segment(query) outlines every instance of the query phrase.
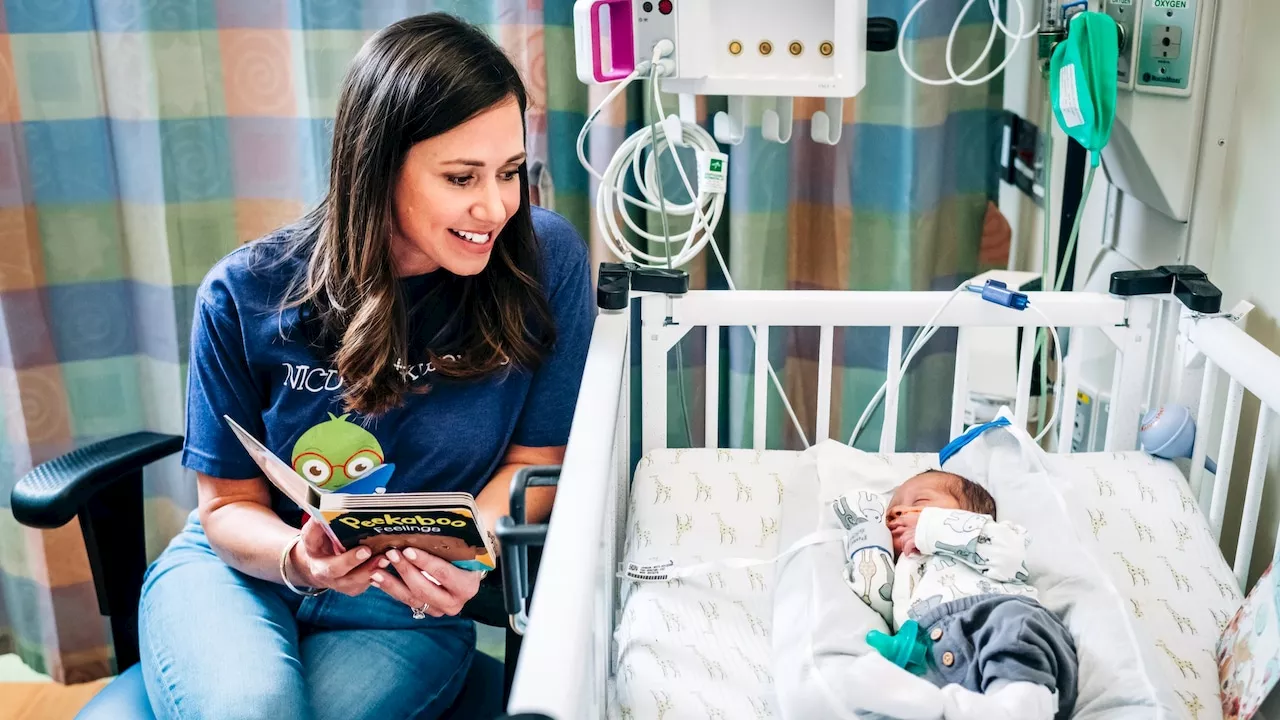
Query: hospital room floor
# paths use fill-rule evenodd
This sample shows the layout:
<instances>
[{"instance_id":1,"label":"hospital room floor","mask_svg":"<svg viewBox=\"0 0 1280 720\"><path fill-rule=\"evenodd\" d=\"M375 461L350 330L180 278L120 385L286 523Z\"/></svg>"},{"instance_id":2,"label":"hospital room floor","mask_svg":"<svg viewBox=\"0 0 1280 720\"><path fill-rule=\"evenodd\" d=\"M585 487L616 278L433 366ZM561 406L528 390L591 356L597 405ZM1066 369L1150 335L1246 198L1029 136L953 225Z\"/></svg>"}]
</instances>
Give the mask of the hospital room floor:
<instances>
[{"instance_id":1,"label":"hospital room floor","mask_svg":"<svg viewBox=\"0 0 1280 720\"><path fill-rule=\"evenodd\" d=\"M69 686L60 685L26 667L15 655L2 655L0 659L0 720L71 720L75 715L100 689L106 681Z\"/></svg>"},{"instance_id":2,"label":"hospital room floor","mask_svg":"<svg viewBox=\"0 0 1280 720\"><path fill-rule=\"evenodd\" d=\"M0 720L72 720L77 712L97 693L107 680L71 686L60 685L25 666L16 655L0 655ZM502 629L479 625L477 629L477 645L479 650L498 657L503 656L504 636Z\"/></svg>"}]
</instances>

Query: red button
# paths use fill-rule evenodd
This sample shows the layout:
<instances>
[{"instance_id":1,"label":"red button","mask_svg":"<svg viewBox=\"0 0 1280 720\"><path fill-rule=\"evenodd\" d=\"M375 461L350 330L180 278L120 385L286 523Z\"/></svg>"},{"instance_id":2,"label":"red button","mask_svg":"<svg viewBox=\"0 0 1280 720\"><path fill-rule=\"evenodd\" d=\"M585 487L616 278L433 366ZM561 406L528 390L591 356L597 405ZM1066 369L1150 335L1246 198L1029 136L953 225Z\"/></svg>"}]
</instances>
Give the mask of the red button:
<instances>
[{"instance_id":1,"label":"red button","mask_svg":"<svg viewBox=\"0 0 1280 720\"><path fill-rule=\"evenodd\" d=\"M671 13L673 9L673 3L669 0L660 0L658 6L660 13L666 15Z\"/></svg>"}]
</instances>

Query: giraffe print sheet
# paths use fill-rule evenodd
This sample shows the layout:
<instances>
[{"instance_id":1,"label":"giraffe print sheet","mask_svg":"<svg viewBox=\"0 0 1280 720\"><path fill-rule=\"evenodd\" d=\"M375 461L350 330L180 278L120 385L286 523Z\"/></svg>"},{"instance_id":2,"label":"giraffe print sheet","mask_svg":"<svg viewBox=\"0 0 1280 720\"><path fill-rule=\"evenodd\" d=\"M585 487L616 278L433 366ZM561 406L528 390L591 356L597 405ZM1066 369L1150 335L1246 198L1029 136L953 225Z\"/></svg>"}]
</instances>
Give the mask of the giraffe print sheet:
<instances>
[{"instance_id":1,"label":"giraffe print sheet","mask_svg":"<svg viewBox=\"0 0 1280 720\"><path fill-rule=\"evenodd\" d=\"M748 720L779 718L770 663L770 626L774 567L763 565L744 568L724 568L669 582L623 583L622 615L615 633L614 680L608 713L615 720L677 720L686 718ZM800 454L787 451L707 450L656 450L637 464L630 501L624 561L646 562L671 560L680 566L731 558L772 558L779 552L778 531L786 479L796 466Z\"/></svg>"},{"instance_id":2,"label":"giraffe print sheet","mask_svg":"<svg viewBox=\"0 0 1280 720\"><path fill-rule=\"evenodd\" d=\"M1128 609L1155 644L1157 669L1175 690L1188 720L1219 720L1223 715L1218 687L1217 641L1243 600L1231 570L1215 543L1207 523L1177 465L1139 452L1078 454L1067 457L1049 456L1057 477L1069 479L1074 492L1078 536L1092 543L1117 588L1126 597Z\"/></svg>"}]
</instances>

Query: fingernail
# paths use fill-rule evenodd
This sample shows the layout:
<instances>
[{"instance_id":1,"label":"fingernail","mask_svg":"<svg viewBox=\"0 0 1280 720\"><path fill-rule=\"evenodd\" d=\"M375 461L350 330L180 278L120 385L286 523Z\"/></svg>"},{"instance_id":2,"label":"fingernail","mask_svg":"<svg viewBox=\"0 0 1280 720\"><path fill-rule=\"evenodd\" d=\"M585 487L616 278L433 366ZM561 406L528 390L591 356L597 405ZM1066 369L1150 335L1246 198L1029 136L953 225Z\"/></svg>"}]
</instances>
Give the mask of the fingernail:
<instances>
[{"instance_id":1,"label":"fingernail","mask_svg":"<svg viewBox=\"0 0 1280 720\"><path fill-rule=\"evenodd\" d=\"M368 559L371 555L371 551L367 548L360 548L356 554L357 558L362 561Z\"/></svg>"},{"instance_id":2,"label":"fingernail","mask_svg":"<svg viewBox=\"0 0 1280 720\"><path fill-rule=\"evenodd\" d=\"M407 548L404 550L404 554L408 559L413 560L417 559L417 555L416 551L412 548Z\"/></svg>"},{"instance_id":3,"label":"fingernail","mask_svg":"<svg viewBox=\"0 0 1280 720\"><path fill-rule=\"evenodd\" d=\"M384 557L379 560L377 564L379 568L386 568L390 565L390 561Z\"/></svg>"},{"instance_id":4,"label":"fingernail","mask_svg":"<svg viewBox=\"0 0 1280 720\"><path fill-rule=\"evenodd\" d=\"M375 583L380 583L384 580L384 576L378 572L374 572L371 576L371 580Z\"/></svg>"},{"instance_id":5,"label":"fingernail","mask_svg":"<svg viewBox=\"0 0 1280 720\"><path fill-rule=\"evenodd\" d=\"M387 554L391 561L396 563L400 562L400 554L394 549L390 549Z\"/></svg>"}]
</instances>

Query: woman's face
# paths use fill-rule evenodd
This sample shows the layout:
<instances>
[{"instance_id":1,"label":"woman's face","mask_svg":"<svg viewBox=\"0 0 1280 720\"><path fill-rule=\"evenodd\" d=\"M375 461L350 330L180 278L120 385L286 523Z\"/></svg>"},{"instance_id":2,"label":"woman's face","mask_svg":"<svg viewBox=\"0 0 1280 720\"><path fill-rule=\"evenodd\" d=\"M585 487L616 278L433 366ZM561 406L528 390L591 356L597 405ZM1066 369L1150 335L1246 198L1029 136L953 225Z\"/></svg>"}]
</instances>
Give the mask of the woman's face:
<instances>
[{"instance_id":1,"label":"woman's face","mask_svg":"<svg viewBox=\"0 0 1280 720\"><path fill-rule=\"evenodd\" d=\"M485 111L444 134L419 142L408 151L394 191L395 224L392 251L398 276L412 276L443 268L459 276L476 275L487 266L493 245L508 220L518 211L522 197L518 171L525 159L522 116L515 98Z\"/></svg>"}]
</instances>

